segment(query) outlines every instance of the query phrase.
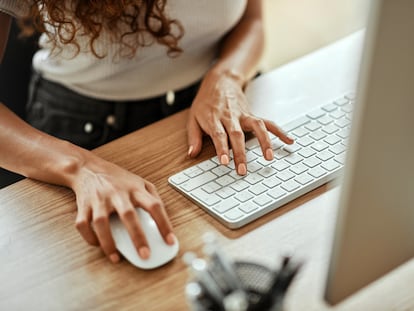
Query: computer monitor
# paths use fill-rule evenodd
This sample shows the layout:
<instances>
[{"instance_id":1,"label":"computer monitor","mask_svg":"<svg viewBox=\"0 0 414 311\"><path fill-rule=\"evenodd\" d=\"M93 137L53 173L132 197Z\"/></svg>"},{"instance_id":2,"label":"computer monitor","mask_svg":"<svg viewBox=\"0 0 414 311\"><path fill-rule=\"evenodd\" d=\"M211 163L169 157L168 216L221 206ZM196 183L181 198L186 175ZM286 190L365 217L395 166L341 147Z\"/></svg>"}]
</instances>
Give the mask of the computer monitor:
<instances>
[{"instance_id":1,"label":"computer monitor","mask_svg":"<svg viewBox=\"0 0 414 311\"><path fill-rule=\"evenodd\" d=\"M373 0L371 6L371 14L367 29L352 126L341 189L338 211L325 291L325 300L331 304L336 304L357 291L413 257L414 253L414 0Z\"/></svg>"}]
</instances>

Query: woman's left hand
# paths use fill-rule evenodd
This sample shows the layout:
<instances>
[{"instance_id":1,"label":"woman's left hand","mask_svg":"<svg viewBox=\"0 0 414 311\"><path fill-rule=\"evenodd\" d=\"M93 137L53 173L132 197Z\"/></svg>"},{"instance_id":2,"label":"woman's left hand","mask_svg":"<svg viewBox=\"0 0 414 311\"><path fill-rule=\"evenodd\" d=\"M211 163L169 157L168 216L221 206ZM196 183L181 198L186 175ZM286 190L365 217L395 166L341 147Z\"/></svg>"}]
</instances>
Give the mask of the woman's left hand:
<instances>
[{"instance_id":1,"label":"woman's left hand","mask_svg":"<svg viewBox=\"0 0 414 311\"><path fill-rule=\"evenodd\" d=\"M220 74L211 70L205 77L201 85L198 93L192 104L187 125L189 149L187 154L191 157L198 155L202 147L202 135L206 134L211 137L220 163L225 165L229 163L229 148L232 148L236 170L239 175L245 175L247 172L245 148L245 132L254 132L260 144L265 159L272 160L274 156L269 132L277 136L284 142L291 145L294 141L289 137L273 122L269 120L259 118L251 114L248 108L247 100L242 88L242 82L235 76L230 73Z\"/></svg>"}]
</instances>

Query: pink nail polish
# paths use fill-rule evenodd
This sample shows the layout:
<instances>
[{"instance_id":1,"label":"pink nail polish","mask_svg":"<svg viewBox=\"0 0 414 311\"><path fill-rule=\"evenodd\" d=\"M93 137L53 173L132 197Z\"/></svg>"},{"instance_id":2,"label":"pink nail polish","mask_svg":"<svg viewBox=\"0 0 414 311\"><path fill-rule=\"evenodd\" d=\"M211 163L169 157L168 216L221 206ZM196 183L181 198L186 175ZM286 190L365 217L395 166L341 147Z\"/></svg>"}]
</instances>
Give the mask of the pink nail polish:
<instances>
[{"instance_id":1,"label":"pink nail polish","mask_svg":"<svg viewBox=\"0 0 414 311\"><path fill-rule=\"evenodd\" d=\"M220 163L224 165L230 164L229 163L229 159L227 155L225 154L223 154L220 158Z\"/></svg>"},{"instance_id":2,"label":"pink nail polish","mask_svg":"<svg viewBox=\"0 0 414 311\"><path fill-rule=\"evenodd\" d=\"M244 163L240 163L238 166L238 174L241 175L246 175L247 171L246 164Z\"/></svg>"},{"instance_id":3,"label":"pink nail polish","mask_svg":"<svg viewBox=\"0 0 414 311\"><path fill-rule=\"evenodd\" d=\"M269 148L266 150L265 156L266 154L266 159L269 160L273 160L274 156L273 150Z\"/></svg>"},{"instance_id":4,"label":"pink nail polish","mask_svg":"<svg viewBox=\"0 0 414 311\"><path fill-rule=\"evenodd\" d=\"M118 263L120 260L120 258L118 254L116 253L114 253L110 255L109 258L112 263Z\"/></svg>"},{"instance_id":5,"label":"pink nail polish","mask_svg":"<svg viewBox=\"0 0 414 311\"><path fill-rule=\"evenodd\" d=\"M168 245L172 245L175 244L175 235L173 233L169 233L166 238L167 243Z\"/></svg>"},{"instance_id":6,"label":"pink nail polish","mask_svg":"<svg viewBox=\"0 0 414 311\"><path fill-rule=\"evenodd\" d=\"M148 247L144 246L145 247L140 247L138 251L139 254L142 259L148 259L150 255L150 251Z\"/></svg>"},{"instance_id":7,"label":"pink nail polish","mask_svg":"<svg viewBox=\"0 0 414 311\"><path fill-rule=\"evenodd\" d=\"M193 149L194 149L192 145L190 146L189 147L187 154L189 156L191 156Z\"/></svg>"}]
</instances>

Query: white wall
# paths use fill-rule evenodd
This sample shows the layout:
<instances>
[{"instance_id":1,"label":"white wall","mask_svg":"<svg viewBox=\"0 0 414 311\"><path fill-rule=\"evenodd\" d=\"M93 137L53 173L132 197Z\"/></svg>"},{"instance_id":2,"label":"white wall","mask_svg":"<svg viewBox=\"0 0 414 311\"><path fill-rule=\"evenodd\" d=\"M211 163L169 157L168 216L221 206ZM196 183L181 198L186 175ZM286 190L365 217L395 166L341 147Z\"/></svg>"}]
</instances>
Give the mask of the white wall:
<instances>
[{"instance_id":1,"label":"white wall","mask_svg":"<svg viewBox=\"0 0 414 311\"><path fill-rule=\"evenodd\" d=\"M365 25L370 0L265 0L265 6L264 14L266 27L266 48L262 66L265 71L283 64L340 38L361 28Z\"/></svg>"}]
</instances>

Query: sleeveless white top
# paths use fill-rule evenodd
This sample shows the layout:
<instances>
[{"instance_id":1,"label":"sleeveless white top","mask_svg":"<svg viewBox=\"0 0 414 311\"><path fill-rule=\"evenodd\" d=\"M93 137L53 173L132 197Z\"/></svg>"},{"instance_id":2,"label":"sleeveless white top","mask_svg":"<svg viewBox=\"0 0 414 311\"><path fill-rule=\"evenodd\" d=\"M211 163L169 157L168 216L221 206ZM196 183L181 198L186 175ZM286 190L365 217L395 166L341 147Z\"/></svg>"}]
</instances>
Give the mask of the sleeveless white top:
<instances>
[{"instance_id":1,"label":"sleeveless white top","mask_svg":"<svg viewBox=\"0 0 414 311\"><path fill-rule=\"evenodd\" d=\"M95 44L97 51L105 51L107 56L102 59L96 58L89 50L87 46L88 41L77 38L81 48L81 52L73 58L73 46L63 46L62 52L53 54L45 36L41 36L40 41L41 48L35 55L33 59L33 67L47 79L60 83L73 90L85 95L101 99L112 100L132 100L143 99L164 94L169 90L178 90L192 84L202 78L213 62L217 54L219 41L236 25L245 11L247 0L169 0L167 4L166 11L169 17L178 20L184 28L184 36L180 39L179 46L184 50L178 57L172 58L168 56L166 47L156 43L146 47L139 48L134 58L116 57L119 45L109 45L109 41L104 33ZM0 11L15 15L22 15L22 5L20 0L0 0Z\"/></svg>"}]
</instances>

